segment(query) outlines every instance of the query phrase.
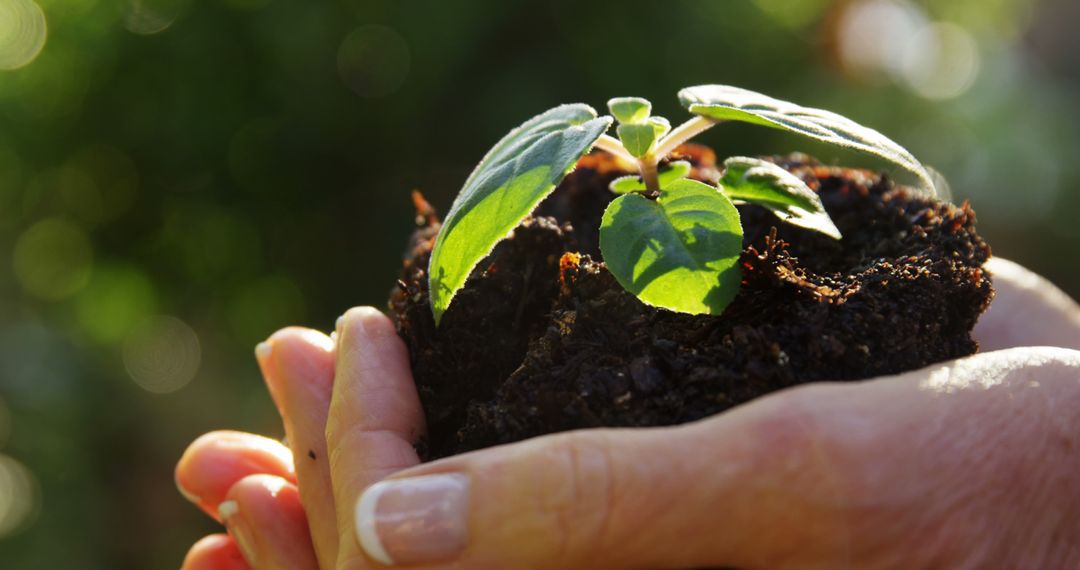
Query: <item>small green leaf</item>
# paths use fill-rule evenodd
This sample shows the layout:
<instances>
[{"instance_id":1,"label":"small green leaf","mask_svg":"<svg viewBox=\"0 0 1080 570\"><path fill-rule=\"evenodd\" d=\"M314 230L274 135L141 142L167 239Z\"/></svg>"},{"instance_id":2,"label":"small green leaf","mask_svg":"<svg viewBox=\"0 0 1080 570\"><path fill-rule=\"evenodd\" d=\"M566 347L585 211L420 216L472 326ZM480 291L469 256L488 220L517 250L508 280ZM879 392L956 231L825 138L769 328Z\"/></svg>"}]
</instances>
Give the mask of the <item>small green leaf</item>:
<instances>
[{"instance_id":1,"label":"small green leaf","mask_svg":"<svg viewBox=\"0 0 1080 570\"><path fill-rule=\"evenodd\" d=\"M692 172L692 166L690 162L684 161L678 161L667 164L667 167L659 172L658 177L659 183L662 188L679 179L686 178ZM610 184L609 188L613 193L622 194L638 191L643 191L647 189L645 184L639 175L630 175L621 177L615 180Z\"/></svg>"},{"instance_id":2,"label":"small green leaf","mask_svg":"<svg viewBox=\"0 0 1080 570\"><path fill-rule=\"evenodd\" d=\"M931 192L936 192L932 178L924 166L905 149L882 134L835 113L818 109L804 107L741 88L719 85L704 85L684 89L679 92L680 102L691 112L717 121L732 120L741 121L793 132L816 140L867 153L891 162L914 174L919 179L920 185Z\"/></svg>"},{"instance_id":3,"label":"small green leaf","mask_svg":"<svg viewBox=\"0 0 1080 570\"><path fill-rule=\"evenodd\" d=\"M787 223L804 228L816 231L838 240L843 237L827 213L818 195L799 178L777 165L763 160L744 157L733 157L725 161L725 170L720 182L722 192L733 200L754 204L767 208Z\"/></svg>"},{"instance_id":4,"label":"small green leaf","mask_svg":"<svg viewBox=\"0 0 1080 570\"><path fill-rule=\"evenodd\" d=\"M662 190L657 200L651 200L639 194L625 194L612 202L604 213L600 233L600 245L607 267L622 286L647 304L685 313L719 315L734 298L741 283L739 260L742 249L742 229L738 212L730 200L714 188L698 181L683 179L672 182Z\"/></svg>"},{"instance_id":5,"label":"small green leaf","mask_svg":"<svg viewBox=\"0 0 1080 570\"><path fill-rule=\"evenodd\" d=\"M585 104L572 104L554 108L528 121L504 137L484 158L470 176L451 207L436 241L429 264L429 287L433 314L437 323L476 265L549 194L612 123L611 117L596 118L596 112Z\"/></svg>"},{"instance_id":6,"label":"small green leaf","mask_svg":"<svg viewBox=\"0 0 1080 570\"><path fill-rule=\"evenodd\" d=\"M671 129L670 121L663 117L659 116L649 117L648 121L654 128L655 132L655 136L658 140L667 134Z\"/></svg>"},{"instance_id":7,"label":"small green leaf","mask_svg":"<svg viewBox=\"0 0 1080 570\"><path fill-rule=\"evenodd\" d=\"M622 97L620 98L614 98L608 101L608 107L611 113L620 124L639 124L645 121L649 116L651 112L651 102L643 98L637 97Z\"/></svg>"},{"instance_id":8,"label":"small green leaf","mask_svg":"<svg viewBox=\"0 0 1080 570\"><path fill-rule=\"evenodd\" d=\"M653 148L656 141L655 128L650 124L620 124L617 128L618 135L623 145L630 154L637 158L641 158L650 152Z\"/></svg>"}]
</instances>

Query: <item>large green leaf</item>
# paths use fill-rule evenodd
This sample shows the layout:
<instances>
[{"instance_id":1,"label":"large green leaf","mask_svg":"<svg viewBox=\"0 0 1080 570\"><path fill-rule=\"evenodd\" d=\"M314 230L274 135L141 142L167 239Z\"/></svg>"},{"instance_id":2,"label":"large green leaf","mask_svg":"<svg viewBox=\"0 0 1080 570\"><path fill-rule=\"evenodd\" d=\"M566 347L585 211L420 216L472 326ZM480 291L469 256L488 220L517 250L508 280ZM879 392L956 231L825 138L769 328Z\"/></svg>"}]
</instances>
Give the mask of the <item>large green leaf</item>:
<instances>
[{"instance_id":1,"label":"large green leaf","mask_svg":"<svg viewBox=\"0 0 1080 570\"><path fill-rule=\"evenodd\" d=\"M704 85L684 89L679 92L679 100L691 112L717 121L736 120L789 131L820 141L867 153L889 161L913 173L925 189L935 193L934 181L926 168L905 149L880 133L835 113L818 109L804 107L741 88L719 85Z\"/></svg>"},{"instance_id":2,"label":"large green leaf","mask_svg":"<svg viewBox=\"0 0 1080 570\"><path fill-rule=\"evenodd\" d=\"M827 213L818 195L799 178L776 164L763 160L744 157L733 157L725 161L725 170L720 182L722 192L733 200L755 204L767 208L787 223L822 233L836 239L841 239L842 235Z\"/></svg>"},{"instance_id":3,"label":"large green leaf","mask_svg":"<svg viewBox=\"0 0 1080 570\"><path fill-rule=\"evenodd\" d=\"M598 118L592 108L582 103L554 108L528 121L504 137L484 158L469 177L453 204L438 235L429 265L429 282L432 310L437 323L476 265L534 209L559 183L611 124L611 117Z\"/></svg>"},{"instance_id":4,"label":"large green leaf","mask_svg":"<svg viewBox=\"0 0 1080 570\"><path fill-rule=\"evenodd\" d=\"M613 201L604 213L600 234L600 245L607 267L623 287L647 304L685 313L719 315L735 296L741 283L738 261L742 250L742 228L738 212L730 200L715 188L694 180L682 179L667 184L655 201L638 194L626 194Z\"/></svg>"}]
</instances>

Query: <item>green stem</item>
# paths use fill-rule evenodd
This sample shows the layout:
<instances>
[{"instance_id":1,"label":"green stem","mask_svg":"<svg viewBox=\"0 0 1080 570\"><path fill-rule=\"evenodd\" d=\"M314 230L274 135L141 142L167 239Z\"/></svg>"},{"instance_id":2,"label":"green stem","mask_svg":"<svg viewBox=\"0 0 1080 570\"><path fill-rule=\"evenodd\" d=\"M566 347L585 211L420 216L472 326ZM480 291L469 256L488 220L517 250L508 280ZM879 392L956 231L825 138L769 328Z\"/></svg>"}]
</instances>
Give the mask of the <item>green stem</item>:
<instances>
[{"instance_id":1,"label":"green stem","mask_svg":"<svg viewBox=\"0 0 1080 570\"><path fill-rule=\"evenodd\" d=\"M617 139L608 135L604 134L594 143L594 146L614 155L631 164L635 164L639 161L626 150L622 143Z\"/></svg>"},{"instance_id":2,"label":"green stem","mask_svg":"<svg viewBox=\"0 0 1080 570\"><path fill-rule=\"evenodd\" d=\"M652 153L651 153L638 160L639 171L648 191L653 192L659 192L661 189L659 184L658 171L658 161Z\"/></svg>"},{"instance_id":3,"label":"green stem","mask_svg":"<svg viewBox=\"0 0 1080 570\"><path fill-rule=\"evenodd\" d=\"M663 159L680 145L720 123L719 122L699 115L687 121L674 129L658 142L656 148L653 153L657 161Z\"/></svg>"}]
</instances>

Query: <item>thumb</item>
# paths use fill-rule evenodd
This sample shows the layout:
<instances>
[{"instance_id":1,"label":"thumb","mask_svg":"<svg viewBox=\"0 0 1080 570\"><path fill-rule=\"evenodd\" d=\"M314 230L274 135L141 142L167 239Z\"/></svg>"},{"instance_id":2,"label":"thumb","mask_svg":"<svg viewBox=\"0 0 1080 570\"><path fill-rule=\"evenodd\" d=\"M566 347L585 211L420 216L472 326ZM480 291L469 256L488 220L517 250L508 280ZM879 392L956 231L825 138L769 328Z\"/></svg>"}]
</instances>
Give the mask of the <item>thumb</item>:
<instances>
[{"instance_id":1,"label":"thumb","mask_svg":"<svg viewBox=\"0 0 1080 570\"><path fill-rule=\"evenodd\" d=\"M768 405L704 422L676 428L589 430L554 435L456 457L405 471L370 487L357 502L356 525L359 542L368 554L386 564L448 566L467 568L673 568L725 564L748 559L741 554L763 541L780 548L780 540L766 541L776 522L750 526L747 521L766 521L777 513L792 526L812 518L798 502L771 493L773 487L755 480L768 472L769 482L791 477L810 444L795 415ZM796 464L787 452L803 447Z\"/></svg>"},{"instance_id":2,"label":"thumb","mask_svg":"<svg viewBox=\"0 0 1080 570\"><path fill-rule=\"evenodd\" d=\"M358 541L379 562L433 568L673 568L727 565L741 567L864 567L883 562L874 556L923 556L970 555L986 521L1001 521L1000 544L1017 544L1008 533L1033 522L1024 518L1055 510L1066 489L1046 481L1071 481L1060 472L1077 466L1046 434L1075 431L1076 425L1064 426L1062 412L1080 404L1080 353L1057 349L1023 349L982 355L868 383L812 385L782 392L705 421L672 428L570 432L476 452L406 470L366 489L355 510ZM1010 493L983 495L974 490L1011 489ZM947 545L940 545L943 529L953 529ZM1001 422L1010 417L1027 418L1022 422Z\"/></svg>"}]
</instances>

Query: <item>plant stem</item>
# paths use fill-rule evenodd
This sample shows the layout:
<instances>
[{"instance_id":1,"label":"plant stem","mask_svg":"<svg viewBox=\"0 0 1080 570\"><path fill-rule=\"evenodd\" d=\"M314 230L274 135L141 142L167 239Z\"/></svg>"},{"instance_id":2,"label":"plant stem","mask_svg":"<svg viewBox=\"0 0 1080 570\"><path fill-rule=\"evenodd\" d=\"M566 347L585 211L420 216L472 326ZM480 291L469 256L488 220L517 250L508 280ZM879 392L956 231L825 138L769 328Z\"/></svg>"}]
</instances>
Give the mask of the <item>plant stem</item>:
<instances>
[{"instance_id":1,"label":"plant stem","mask_svg":"<svg viewBox=\"0 0 1080 570\"><path fill-rule=\"evenodd\" d=\"M594 146L614 155L630 164L638 164L638 159L631 155L624 147L620 141L608 135L604 134L594 143Z\"/></svg>"},{"instance_id":2,"label":"plant stem","mask_svg":"<svg viewBox=\"0 0 1080 570\"><path fill-rule=\"evenodd\" d=\"M659 192L661 189L659 184L658 171L658 161L652 153L651 153L638 160L639 171L648 191L653 192Z\"/></svg>"},{"instance_id":3,"label":"plant stem","mask_svg":"<svg viewBox=\"0 0 1080 570\"><path fill-rule=\"evenodd\" d=\"M674 129L666 136L657 143L657 146L653 153L656 161L661 160L673 151L680 145L720 123L720 121L715 121L699 115L687 121Z\"/></svg>"}]
</instances>

